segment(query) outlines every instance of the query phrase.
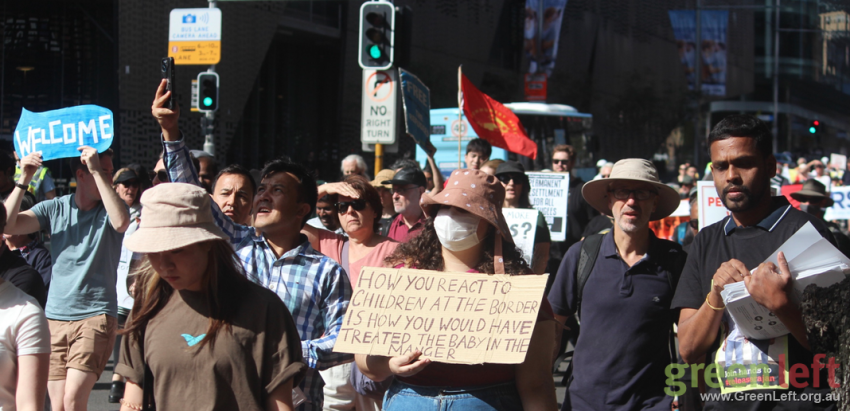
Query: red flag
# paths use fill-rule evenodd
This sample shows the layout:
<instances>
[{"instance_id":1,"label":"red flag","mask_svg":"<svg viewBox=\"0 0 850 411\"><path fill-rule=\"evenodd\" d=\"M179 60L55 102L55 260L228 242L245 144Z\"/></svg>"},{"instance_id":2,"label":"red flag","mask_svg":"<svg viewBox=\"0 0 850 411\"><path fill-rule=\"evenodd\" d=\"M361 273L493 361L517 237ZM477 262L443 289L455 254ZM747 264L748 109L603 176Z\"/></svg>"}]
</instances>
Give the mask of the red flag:
<instances>
[{"instance_id":1,"label":"red flag","mask_svg":"<svg viewBox=\"0 0 850 411\"><path fill-rule=\"evenodd\" d=\"M535 159L537 155L537 144L529 138L518 118L511 110L477 89L468 79L465 75L461 74L461 84L463 96L463 111L472 127L479 137L500 148Z\"/></svg>"}]
</instances>

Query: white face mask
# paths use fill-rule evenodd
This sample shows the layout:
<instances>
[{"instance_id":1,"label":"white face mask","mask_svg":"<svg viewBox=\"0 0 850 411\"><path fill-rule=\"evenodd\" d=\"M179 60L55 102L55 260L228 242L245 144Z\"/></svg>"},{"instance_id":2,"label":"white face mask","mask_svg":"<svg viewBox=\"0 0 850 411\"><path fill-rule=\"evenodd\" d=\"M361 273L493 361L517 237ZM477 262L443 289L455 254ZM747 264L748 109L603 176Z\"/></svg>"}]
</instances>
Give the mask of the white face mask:
<instances>
[{"instance_id":1,"label":"white face mask","mask_svg":"<svg viewBox=\"0 0 850 411\"><path fill-rule=\"evenodd\" d=\"M434 221L434 225L436 233L441 244L447 249L453 251L462 251L471 248L480 242L477 233L478 224L481 218L473 214L462 211L454 207L445 207L440 209Z\"/></svg>"}]
</instances>

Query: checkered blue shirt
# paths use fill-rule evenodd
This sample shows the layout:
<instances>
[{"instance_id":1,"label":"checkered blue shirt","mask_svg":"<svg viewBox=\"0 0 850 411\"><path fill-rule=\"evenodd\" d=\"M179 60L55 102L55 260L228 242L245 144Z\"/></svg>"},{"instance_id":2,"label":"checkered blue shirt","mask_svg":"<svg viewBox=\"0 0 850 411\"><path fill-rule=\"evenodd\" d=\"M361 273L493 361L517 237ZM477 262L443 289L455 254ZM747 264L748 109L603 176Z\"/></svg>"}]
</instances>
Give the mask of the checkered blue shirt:
<instances>
[{"instance_id":1,"label":"checkered blue shirt","mask_svg":"<svg viewBox=\"0 0 850 411\"><path fill-rule=\"evenodd\" d=\"M254 228L236 224L222 212L216 203L211 201L214 220L229 238L250 280L275 292L283 301L290 311L297 327L302 343L303 358L310 368L301 387L312 403L298 408L303 410L321 409L323 382L316 369L321 370L352 361L353 355L332 352L351 294L351 287L343 269L332 259L314 250L305 236L301 235L301 244L278 258L262 236L257 236ZM175 142L163 142L166 154L165 163L171 181L199 185L198 174L191 162L189 151L182 140Z\"/></svg>"}]
</instances>

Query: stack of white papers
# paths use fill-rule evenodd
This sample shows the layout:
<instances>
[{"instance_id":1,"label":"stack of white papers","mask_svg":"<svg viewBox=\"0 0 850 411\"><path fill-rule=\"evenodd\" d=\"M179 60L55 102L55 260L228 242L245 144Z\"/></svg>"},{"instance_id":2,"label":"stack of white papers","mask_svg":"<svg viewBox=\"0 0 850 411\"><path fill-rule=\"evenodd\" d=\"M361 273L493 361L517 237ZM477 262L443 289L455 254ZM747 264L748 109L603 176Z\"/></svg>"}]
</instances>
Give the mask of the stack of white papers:
<instances>
[{"instance_id":1,"label":"stack of white papers","mask_svg":"<svg viewBox=\"0 0 850 411\"><path fill-rule=\"evenodd\" d=\"M807 285L815 284L819 287L827 287L843 280L850 272L850 260L818 233L811 223L807 223L772 254L765 262L772 262L778 266L778 252L784 252L791 274L798 300ZM736 325L744 336L755 339L768 339L786 335L789 331L775 315L754 300L750 295L743 281L725 285L721 295L727 308L727 312L733 319Z\"/></svg>"}]
</instances>

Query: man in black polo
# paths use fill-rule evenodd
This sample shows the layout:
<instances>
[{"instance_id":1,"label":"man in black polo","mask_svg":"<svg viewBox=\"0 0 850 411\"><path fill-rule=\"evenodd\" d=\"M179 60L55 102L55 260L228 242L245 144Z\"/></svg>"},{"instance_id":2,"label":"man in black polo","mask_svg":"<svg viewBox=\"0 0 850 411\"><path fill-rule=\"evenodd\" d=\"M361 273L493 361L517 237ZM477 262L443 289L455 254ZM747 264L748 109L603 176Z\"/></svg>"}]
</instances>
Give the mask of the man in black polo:
<instances>
[{"instance_id":1,"label":"man in black polo","mask_svg":"<svg viewBox=\"0 0 850 411\"><path fill-rule=\"evenodd\" d=\"M834 402L824 401L829 390L827 369L815 367L799 306L793 302L793 283L782 253L779 259L780 267L763 262L803 225L810 222L824 238L834 241L826 226L816 217L793 208L784 197L770 197L770 181L776 172L776 160L772 154L771 135L766 125L750 115L731 115L715 126L709 136L713 180L721 201L731 212L731 216L701 230L693 242L672 306L680 309L678 336L681 356L690 365L716 364L718 384L707 382L709 394L729 394L728 398L706 397L705 410L802 410L835 408ZM754 300L765 307L789 329L791 333L769 340L746 339L726 311L720 293L725 285L745 280L746 288ZM748 371L756 369L750 365L762 366L756 377L770 386L735 386L734 376L749 378ZM803 400L802 393L820 393L822 402ZM707 381L712 373L706 370Z\"/></svg>"},{"instance_id":2,"label":"man in black polo","mask_svg":"<svg viewBox=\"0 0 850 411\"><path fill-rule=\"evenodd\" d=\"M581 192L589 204L602 213L613 216L615 228L600 238L598 252L583 288L577 272L584 244L593 242L599 237L590 237L572 246L566 253L548 297L557 320L564 324L568 318L578 313L582 324L572 363L573 373L561 410L647 410L670 411L672 398L665 394L665 368L672 362L668 346L672 325L676 318L676 311L669 308L685 258L680 245L670 241L658 239L649 228L649 221L661 219L671 214L680 204L678 192L660 182L656 169L647 159L627 159L616 162L608 179L594 180L584 185Z\"/></svg>"}]
</instances>

